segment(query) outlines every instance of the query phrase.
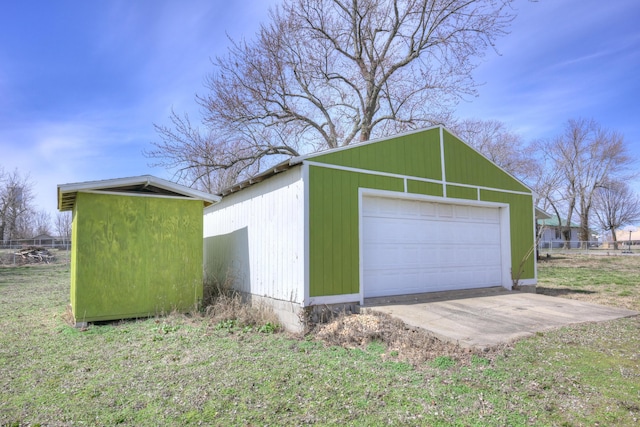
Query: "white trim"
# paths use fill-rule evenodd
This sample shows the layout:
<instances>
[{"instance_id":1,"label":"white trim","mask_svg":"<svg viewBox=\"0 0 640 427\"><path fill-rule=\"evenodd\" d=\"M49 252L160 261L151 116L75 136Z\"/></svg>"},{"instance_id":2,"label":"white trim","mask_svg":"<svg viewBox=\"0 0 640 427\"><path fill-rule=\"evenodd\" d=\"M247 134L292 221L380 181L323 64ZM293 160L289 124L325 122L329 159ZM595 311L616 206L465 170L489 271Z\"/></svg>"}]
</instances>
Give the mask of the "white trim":
<instances>
[{"instance_id":1,"label":"white trim","mask_svg":"<svg viewBox=\"0 0 640 427\"><path fill-rule=\"evenodd\" d=\"M366 188L359 188L359 197L382 197L403 199L442 203L445 204L468 205L483 207L506 208L510 207L508 203L495 202L478 200L451 198L447 198L439 196L426 195L415 193L406 193L387 190L382 190Z\"/></svg>"},{"instance_id":2,"label":"white trim","mask_svg":"<svg viewBox=\"0 0 640 427\"><path fill-rule=\"evenodd\" d=\"M512 290L511 263L510 209L510 205L505 203L476 200L450 198L417 194L365 188L359 188L358 191L359 250L359 293L360 303L364 306L364 279L363 256L363 218L362 205L364 197L383 197L408 200L413 200L438 203L484 207L498 208L500 216L500 232L501 262L502 268L501 277L502 281L501 285L508 290Z\"/></svg>"},{"instance_id":3,"label":"white trim","mask_svg":"<svg viewBox=\"0 0 640 427\"><path fill-rule=\"evenodd\" d=\"M537 280L538 276L537 271L538 266L537 259L538 250L537 231L536 205L533 202L533 217L534 219L532 228L533 230L533 250L531 254L533 258L534 266L534 280L538 281Z\"/></svg>"},{"instance_id":4,"label":"white trim","mask_svg":"<svg viewBox=\"0 0 640 427\"><path fill-rule=\"evenodd\" d=\"M221 197L194 189L162 179L149 175L143 175L143 176L120 178L104 180L65 184L58 185L58 188L61 193L67 193L88 190L99 190L103 188L110 188L144 184L153 186L178 193L207 201L218 202Z\"/></svg>"},{"instance_id":5,"label":"white trim","mask_svg":"<svg viewBox=\"0 0 640 427\"><path fill-rule=\"evenodd\" d=\"M440 127L439 134L441 165L441 177L443 185L443 197L447 197L447 189L446 172L446 168L444 150L444 144L443 129L444 128Z\"/></svg>"},{"instance_id":6,"label":"white trim","mask_svg":"<svg viewBox=\"0 0 640 427\"><path fill-rule=\"evenodd\" d=\"M426 182L444 185L443 192L445 198L446 196L446 185L450 185L475 189L507 193L531 196L532 193L523 192L512 190L488 187L452 182L446 182L433 179L424 178L378 171L328 164L309 161L305 161L303 164L316 167L324 168L371 175L382 176L415 181Z\"/></svg>"},{"instance_id":7,"label":"white trim","mask_svg":"<svg viewBox=\"0 0 640 427\"><path fill-rule=\"evenodd\" d=\"M510 204L502 204L499 210L500 214L501 244L500 243L502 266L502 286L511 291L513 286L512 275L511 245L510 226Z\"/></svg>"},{"instance_id":8,"label":"white trim","mask_svg":"<svg viewBox=\"0 0 640 427\"><path fill-rule=\"evenodd\" d=\"M303 307L311 305L310 300L310 223L309 216L310 212L309 207L310 203L309 192L309 166L305 163L303 163L301 172L303 184L303 211L303 246L304 250L303 271Z\"/></svg>"},{"instance_id":9,"label":"white trim","mask_svg":"<svg viewBox=\"0 0 640 427\"><path fill-rule=\"evenodd\" d=\"M339 295L334 295L314 297L309 297L309 305L337 304L346 303L357 303L360 299L360 294L343 294Z\"/></svg>"},{"instance_id":10,"label":"white trim","mask_svg":"<svg viewBox=\"0 0 640 427\"><path fill-rule=\"evenodd\" d=\"M359 293L359 300L361 305L364 305L364 289L363 282L364 284L363 251L363 206L362 208L364 194L368 194L367 189L359 187L358 190L358 246L359 252L358 256L359 264L359 287L358 285ZM375 190L368 189L368 191L373 191ZM406 187L405 190L406 193Z\"/></svg>"},{"instance_id":11,"label":"white trim","mask_svg":"<svg viewBox=\"0 0 640 427\"><path fill-rule=\"evenodd\" d=\"M521 279L518 284L521 286L536 286L537 284L537 279Z\"/></svg>"}]
</instances>

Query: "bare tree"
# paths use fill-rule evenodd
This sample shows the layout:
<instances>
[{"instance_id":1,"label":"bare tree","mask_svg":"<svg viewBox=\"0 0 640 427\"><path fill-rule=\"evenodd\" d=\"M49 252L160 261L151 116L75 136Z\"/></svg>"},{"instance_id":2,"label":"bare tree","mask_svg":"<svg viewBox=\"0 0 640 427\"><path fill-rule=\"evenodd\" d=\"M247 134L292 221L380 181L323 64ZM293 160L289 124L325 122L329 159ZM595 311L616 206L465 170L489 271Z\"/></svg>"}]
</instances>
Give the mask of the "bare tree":
<instances>
[{"instance_id":1,"label":"bare tree","mask_svg":"<svg viewBox=\"0 0 640 427\"><path fill-rule=\"evenodd\" d=\"M539 179L541 166L535 155L535 147L525 143L520 135L508 129L503 122L495 120L487 120L467 119L449 126L452 131L489 159L506 171L528 184L532 185Z\"/></svg>"},{"instance_id":2,"label":"bare tree","mask_svg":"<svg viewBox=\"0 0 640 427\"><path fill-rule=\"evenodd\" d=\"M564 207L566 213L563 233L566 239L569 232L570 222L575 213L579 218L580 225L579 240L586 242L590 236L589 220L594 201L595 192L611 179L631 176L629 172L632 160L627 151L623 136L616 132L603 128L593 120L579 119L572 119L567 122L563 133L556 138L542 145L549 167L558 172L562 182L559 188L552 189L551 193L544 195L552 205Z\"/></svg>"},{"instance_id":3,"label":"bare tree","mask_svg":"<svg viewBox=\"0 0 640 427\"><path fill-rule=\"evenodd\" d=\"M594 211L596 215L598 223L602 230L610 232L614 245L614 249L618 249L618 245L616 231L624 226L629 225L636 221L640 220L640 196L634 193L626 183L621 181L608 181L601 187L597 189L594 195Z\"/></svg>"},{"instance_id":4,"label":"bare tree","mask_svg":"<svg viewBox=\"0 0 640 427\"><path fill-rule=\"evenodd\" d=\"M214 59L214 71L205 83L209 93L196 97L204 112L202 125L193 126L186 115L171 114L172 126L156 126L161 140L146 154L163 166L176 170L179 178L195 181L214 171L232 170L236 177L252 174L277 160L311 151L342 146L427 125L446 123L451 119L451 109L463 96L476 94L471 73L488 48L494 48L496 40L506 33L515 15L510 7L513 0L285 0L282 6L272 11L270 22L262 26L254 40L233 42L226 56Z\"/></svg>"},{"instance_id":5,"label":"bare tree","mask_svg":"<svg viewBox=\"0 0 640 427\"><path fill-rule=\"evenodd\" d=\"M0 240L4 243L16 238L31 237L27 235L29 229L28 224L33 211L32 204L33 199L32 188L32 184L29 180L28 174L23 176L16 170L11 173L6 173L0 169Z\"/></svg>"},{"instance_id":6,"label":"bare tree","mask_svg":"<svg viewBox=\"0 0 640 427\"><path fill-rule=\"evenodd\" d=\"M54 224L55 231L58 237L60 237L68 241L71 239L72 221L72 214L68 211L63 212L57 212Z\"/></svg>"},{"instance_id":7,"label":"bare tree","mask_svg":"<svg viewBox=\"0 0 640 427\"><path fill-rule=\"evenodd\" d=\"M52 226L51 221L51 217L50 213L45 210L41 210L34 212L31 216L29 223L31 231L29 233L31 237L42 235L50 235Z\"/></svg>"}]
</instances>

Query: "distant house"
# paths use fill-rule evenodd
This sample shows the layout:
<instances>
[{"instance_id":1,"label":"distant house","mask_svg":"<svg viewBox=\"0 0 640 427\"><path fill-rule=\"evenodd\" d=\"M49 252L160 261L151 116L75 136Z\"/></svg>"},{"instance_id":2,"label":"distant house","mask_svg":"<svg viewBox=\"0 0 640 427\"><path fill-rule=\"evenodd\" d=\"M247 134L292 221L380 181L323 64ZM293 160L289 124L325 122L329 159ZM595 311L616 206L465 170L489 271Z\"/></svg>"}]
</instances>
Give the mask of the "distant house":
<instances>
[{"instance_id":1,"label":"distant house","mask_svg":"<svg viewBox=\"0 0 640 427\"><path fill-rule=\"evenodd\" d=\"M562 227L557 215L554 215L546 219L538 219L537 222L538 226L542 228L539 243L539 248L562 248L565 244L565 240L562 233L562 230L566 224L566 220L562 220ZM570 224L570 237L569 242L570 248L578 248L580 245L578 234L579 228L579 224L572 222Z\"/></svg>"},{"instance_id":2,"label":"distant house","mask_svg":"<svg viewBox=\"0 0 640 427\"><path fill-rule=\"evenodd\" d=\"M60 239L46 234L42 234L32 238L33 244L35 246L53 246L57 240L59 240Z\"/></svg>"},{"instance_id":3,"label":"distant house","mask_svg":"<svg viewBox=\"0 0 640 427\"><path fill-rule=\"evenodd\" d=\"M634 227L631 232L627 229L616 230L616 239L618 243L618 249L626 249L629 245L633 249L636 247L640 246L640 227ZM614 244L612 239L610 235L607 235L606 240L604 247L614 249Z\"/></svg>"}]
</instances>

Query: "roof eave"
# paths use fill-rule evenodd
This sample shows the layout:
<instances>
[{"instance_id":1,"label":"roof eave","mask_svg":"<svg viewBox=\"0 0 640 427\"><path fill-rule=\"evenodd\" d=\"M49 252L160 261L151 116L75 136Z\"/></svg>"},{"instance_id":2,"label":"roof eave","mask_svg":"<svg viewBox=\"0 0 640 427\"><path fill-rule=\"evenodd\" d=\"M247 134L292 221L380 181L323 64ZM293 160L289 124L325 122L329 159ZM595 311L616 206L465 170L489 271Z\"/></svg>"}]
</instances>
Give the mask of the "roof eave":
<instances>
[{"instance_id":1,"label":"roof eave","mask_svg":"<svg viewBox=\"0 0 640 427\"><path fill-rule=\"evenodd\" d=\"M98 191L106 189L114 189L134 185L152 186L178 194L187 197L203 201L205 207L220 201L222 197L193 189L155 177L151 175L144 175L140 176L121 178L65 184L58 185L58 210L63 211L72 210L75 203L75 199L78 192L87 191Z\"/></svg>"}]
</instances>

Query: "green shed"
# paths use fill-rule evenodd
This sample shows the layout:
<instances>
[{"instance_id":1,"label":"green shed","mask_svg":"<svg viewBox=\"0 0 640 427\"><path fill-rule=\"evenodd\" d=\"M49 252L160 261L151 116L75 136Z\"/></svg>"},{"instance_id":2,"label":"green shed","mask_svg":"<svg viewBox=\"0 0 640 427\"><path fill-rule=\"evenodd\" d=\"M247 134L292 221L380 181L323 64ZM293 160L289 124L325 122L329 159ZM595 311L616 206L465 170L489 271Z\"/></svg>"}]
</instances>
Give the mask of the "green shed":
<instances>
[{"instance_id":1,"label":"green shed","mask_svg":"<svg viewBox=\"0 0 640 427\"><path fill-rule=\"evenodd\" d=\"M301 308L339 304L366 304L370 298L497 286L512 289L515 280L521 287L536 285L534 201L532 190L479 153L443 127L435 127L295 158L249 180L223 191L221 202L205 209L204 238L205 275L212 280L232 280L239 291L273 306L286 326L295 330Z\"/></svg>"},{"instance_id":2,"label":"green shed","mask_svg":"<svg viewBox=\"0 0 640 427\"><path fill-rule=\"evenodd\" d=\"M169 312L189 310L198 304L202 297L202 258L203 208L219 201L218 197L151 176L144 176L58 185L58 210L72 212L71 283L71 306L77 326L89 322L150 316Z\"/></svg>"}]
</instances>

